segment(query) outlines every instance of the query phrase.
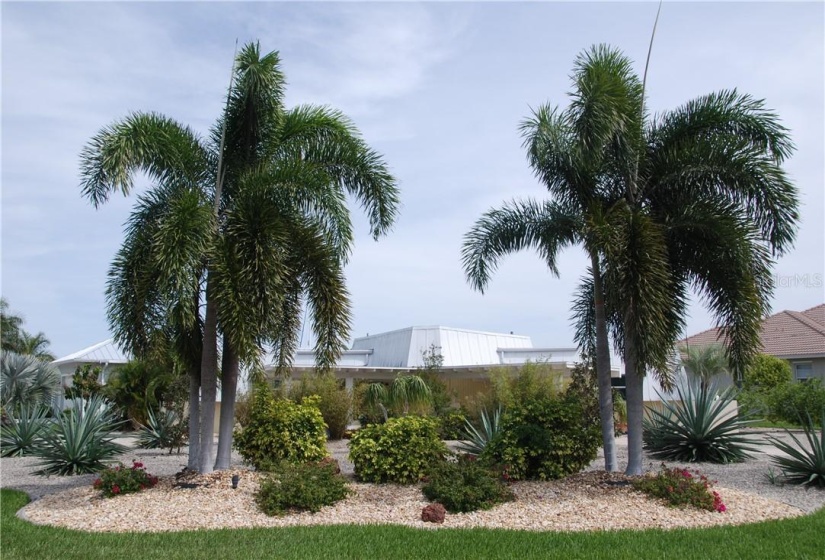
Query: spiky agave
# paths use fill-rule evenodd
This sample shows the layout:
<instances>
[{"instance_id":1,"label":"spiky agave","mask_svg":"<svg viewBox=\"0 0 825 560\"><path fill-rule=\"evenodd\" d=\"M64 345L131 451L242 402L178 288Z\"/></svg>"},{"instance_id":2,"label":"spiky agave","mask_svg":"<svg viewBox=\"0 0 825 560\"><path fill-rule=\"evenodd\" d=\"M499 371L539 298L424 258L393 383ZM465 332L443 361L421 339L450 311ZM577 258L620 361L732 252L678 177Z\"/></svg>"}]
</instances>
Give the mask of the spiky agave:
<instances>
[{"instance_id":1,"label":"spiky agave","mask_svg":"<svg viewBox=\"0 0 825 560\"><path fill-rule=\"evenodd\" d=\"M753 422L748 415L739 415L734 408L736 392L732 387L718 392L715 384L707 384L700 386L696 383L688 383L684 388L676 387L677 400L662 400L663 410L650 409L644 420L643 444L645 449L655 458L674 461L723 463L740 462L752 457L751 452L758 451L757 442L742 430Z\"/></svg>"},{"instance_id":2,"label":"spiky agave","mask_svg":"<svg viewBox=\"0 0 825 560\"><path fill-rule=\"evenodd\" d=\"M0 457L14 457L31 455L40 444L42 436L51 424L48 415L49 409L41 405L34 405L24 404L19 407L19 412L10 414L8 423L0 426Z\"/></svg>"},{"instance_id":3,"label":"spiky agave","mask_svg":"<svg viewBox=\"0 0 825 560\"><path fill-rule=\"evenodd\" d=\"M108 463L114 462L116 456L126 451L125 447L115 442L116 430L120 424L111 406L101 396L97 395L84 402L77 402L75 407L58 416L52 429L45 432L43 436L43 444L36 449L35 455L42 460L37 466L43 467L34 473L41 475L72 475L98 472L106 468Z\"/></svg>"},{"instance_id":4,"label":"spiky agave","mask_svg":"<svg viewBox=\"0 0 825 560\"><path fill-rule=\"evenodd\" d=\"M788 456L773 456L773 463L782 470L785 481L792 484L811 486L825 487L825 407L821 414L821 426L817 435L817 429L810 415L807 416L807 421L803 425L804 436L807 441L807 448L790 430L785 430L786 434L792 439L795 445L772 437L768 439L777 449Z\"/></svg>"}]
</instances>

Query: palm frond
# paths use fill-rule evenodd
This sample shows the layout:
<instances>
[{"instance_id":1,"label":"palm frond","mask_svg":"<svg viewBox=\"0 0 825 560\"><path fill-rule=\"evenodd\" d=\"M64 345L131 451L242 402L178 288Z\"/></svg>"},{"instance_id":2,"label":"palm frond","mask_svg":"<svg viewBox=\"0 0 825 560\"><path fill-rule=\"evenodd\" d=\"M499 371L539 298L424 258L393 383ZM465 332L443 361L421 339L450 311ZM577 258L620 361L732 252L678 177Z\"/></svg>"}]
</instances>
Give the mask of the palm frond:
<instances>
[{"instance_id":1,"label":"palm frond","mask_svg":"<svg viewBox=\"0 0 825 560\"><path fill-rule=\"evenodd\" d=\"M521 250L531 248L537 250L553 274L558 274L556 258L560 250L575 243L580 239L582 224L576 215L560 204L552 202L541 204L533 200L511 201L498 209L491 210L484 214L464 237L462 259L465 275L473 288L483 292L502 257Z\"/></svg>"},{"instance_id":2,"label":"palm frond","mask_svg":"<svg viewBox=\"0 0 825 560\"><path fill-rule=\"evenodd\" d=\"M138 170L144 172L153 180L160 184L177 181L195 185L199 183L210 173L209 159L207 152L197 135L190 129L164 116L154 113L135 113L102 130L90 140L81 153L81 192L96 207L107 201L111 193L119 191L126 195L133 189L133 177Z\"/></svg>"}]
</instances>

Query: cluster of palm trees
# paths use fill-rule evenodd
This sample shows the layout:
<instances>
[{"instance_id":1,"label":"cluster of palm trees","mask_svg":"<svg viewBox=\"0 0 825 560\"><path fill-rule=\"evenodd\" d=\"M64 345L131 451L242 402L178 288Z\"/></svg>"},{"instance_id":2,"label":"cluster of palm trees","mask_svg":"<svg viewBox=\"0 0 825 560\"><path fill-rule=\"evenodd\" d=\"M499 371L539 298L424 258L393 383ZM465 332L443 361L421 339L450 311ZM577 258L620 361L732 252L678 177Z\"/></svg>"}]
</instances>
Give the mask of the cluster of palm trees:
<instances>
[{"instance_id":1,"label":"cluster of palm trees","mask_svg":"<svg viewBox=\"0 0 825 560\"><path fill-rule=\"evenodd\" d=\"M761 101L735 91L724 91L697 98L676 109L650 118L645 108L643 85L626 56L611 47L598 46L584 52L575 63L571 101L566 109L543 105L521 125L530 165L551 194L547 201L516 200L484 214L466 235L462 254L466 276L473 287L483 291L502 257L521 249L534 248L557 275L556 258L562 249L579 244L591 261L573 303L576 343L596 362L606 470L617 470L613 437L609 352L611 340L625 364L628 417L628 474L642 474L643 377L650 372L666 387L672 383L672 358L675 341L684 330L689 289L697 292L712 310L726 342L726 359L738 378L758 348L760 321L767 312L774 284L770 273L774 258L791 248L798 220L798 194L781 166L794 149L787 131Z\"/></svg>"},{"instance_id":2,"label":"cluster of palm trees","mask_svg":"<svg viewBox=\"0 0 825 560\"><path fill-rule=\"evenodd\" d=\"M400 203L396 183L380 155L367 146L350 120L335 110L315 106L283 107L284 81L277 52L262 54L255 42L238 52L225 110L206 139L171 119L152 113L135 113L98 132L82 153L82 192L97 208L114 192L130 193L136 173L147 174L154 186L139 198L126 229L126 238L110 269L107 287L108 316L117 342L138 358L171 350L190 375L190 468L205 472L229 466L236 385L240 365L258 366L263 348L273 346L278 367L287 368L295 351L304 305L310 309L319 368L332 366L349 338L350 308L342 270L350 252L354 234L345 195L352 195L366 211L374 239L389 231ZM673 344L683 329L689 289L700 292L723 327L731 368L740 373L758 344L759 321L769 307L772 259L791 247L798 218L796 192L780 166L793 150L787 132L761 102L731 90L705 96L651 119L645 110L643 87L626 56L609 47L593 47L576 60L572 98L566 109L542 105L522 126L529 163L550 193L549 201L515 200L485 214L466 236L462 255L467 278L475 289L483 290L503 255L534 247L555 274L557 254L566 247L581 245L591 262L574 302L576 341L597 366L606 468L616 470L609 356L611 342L624 358L627 380L630 474L641 472L642 377L652 371L667 385ZM222 395L218 448L214 466L212 431L219 370Z\"/></svg>"},{"instance_id":3,"label":"cluster of palm trees","mask_svg":"<svg viewBox=\"0 0 825 560\"><path fill-rule=\"evenodd\" d=\"M130 193L136 173L147 174L154 186L139 198L127 226L125 240L110 269L106 292L108 316L116 341L138 358L171 351L190 375L190 469L208 472L229 466L237 382L240 366L259 367L264 347L274 347L277 365L288 368L297 345L303 306L308 306L315 335L317 364L323 369L333 365L349 340L350 306L343 273L353 243L353 228L345 196L352 195L366 211L374 239L386 233L396 218L399 196L395 182L381 156L365 144L353 122L336 110L313 106L284 107L284 80L277 51L262 55L258 43L250 43L237 54L225 109L206 139L176 121L155 113L135 113L99 131L82 152L82 193L97 208L114 192ZM213 456L213 424L219 370L222 401L217 456Z\"/></svg>"}]
</instances>

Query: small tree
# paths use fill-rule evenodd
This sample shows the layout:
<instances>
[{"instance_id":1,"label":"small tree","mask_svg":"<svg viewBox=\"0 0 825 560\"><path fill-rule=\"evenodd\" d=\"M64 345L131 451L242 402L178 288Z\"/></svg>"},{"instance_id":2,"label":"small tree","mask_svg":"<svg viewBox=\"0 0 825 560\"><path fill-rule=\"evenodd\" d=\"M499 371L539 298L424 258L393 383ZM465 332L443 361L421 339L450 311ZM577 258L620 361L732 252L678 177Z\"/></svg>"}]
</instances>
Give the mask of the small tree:
<instances>
[{"instance_id":1,"label":"small tree","mask_svg":"<svg viewBox=\"0 0 825 560\"><path fill-rule=\"evenodd\" d=\"M729 373L729 364L722 345L716 344L711 345L695 346L687 346L681 349L681 358L682 364L688 372L698 379L702 388L706 387L712 382L715 377Z\"/></svg>"},{"instance_id":2,"label":"small tree","mask_svg":"<svg viewBox=\"0 0 825 560\"><path fill-rule=\"evenodd\" d=\"M432 404L432 391L422 377L417 375L406 375L396 377L388 387L383 383L372 383L367 387L365 397L366 405L370 407L376 407L380 409L384 418L384 423L388 420L390 411L401 416L407 416L412 409L427 407Z\"/></svg>"},{"instance_id":3,"label":"small tree","mask_svg":"<svg viewBox=\"0 0 825 560\"><path fill-rule=\"evenodd\" d=\"M101 366L94 366L89 364L77 367L72 377L72 386L65 389L66 398L71 399L79 398L85 400L89 400L93 395L101 394L103 386L99 381L102 370Z\"/></svg>"}]
</instances>

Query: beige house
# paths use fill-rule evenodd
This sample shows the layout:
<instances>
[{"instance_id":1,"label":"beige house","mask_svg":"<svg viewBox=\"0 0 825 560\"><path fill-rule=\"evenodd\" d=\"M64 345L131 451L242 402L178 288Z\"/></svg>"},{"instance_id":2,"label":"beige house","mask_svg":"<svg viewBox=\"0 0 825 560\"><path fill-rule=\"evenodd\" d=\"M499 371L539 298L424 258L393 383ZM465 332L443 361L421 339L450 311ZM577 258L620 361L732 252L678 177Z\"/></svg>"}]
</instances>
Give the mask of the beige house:
<instances>
[{"instance_id":1,"label":"beige house","mask_svg":"<svg viewBox=\"0 0 825 560\"><path fill-rule=\"evenodd\" d=\"M786 310L767 317L762 322L760 339L763 353L775 356L786 360L790 363L795 381L804 381L811 379L818 379L825 383L825 303L801 312ZM712 328L682 340L679 346L702 346L720 343L720 329Z\"/></svg>"}]
</instances>

